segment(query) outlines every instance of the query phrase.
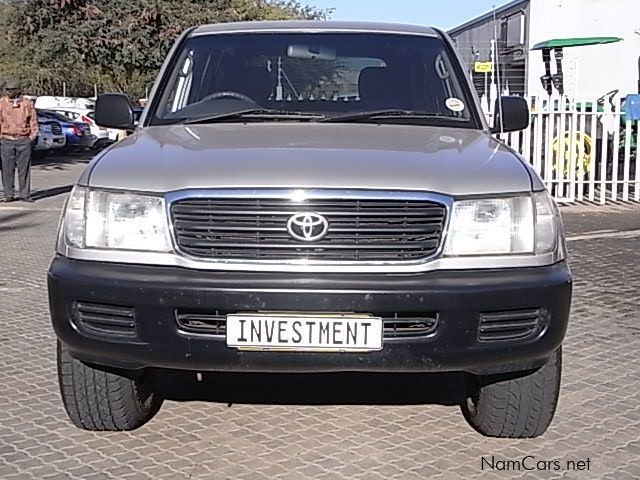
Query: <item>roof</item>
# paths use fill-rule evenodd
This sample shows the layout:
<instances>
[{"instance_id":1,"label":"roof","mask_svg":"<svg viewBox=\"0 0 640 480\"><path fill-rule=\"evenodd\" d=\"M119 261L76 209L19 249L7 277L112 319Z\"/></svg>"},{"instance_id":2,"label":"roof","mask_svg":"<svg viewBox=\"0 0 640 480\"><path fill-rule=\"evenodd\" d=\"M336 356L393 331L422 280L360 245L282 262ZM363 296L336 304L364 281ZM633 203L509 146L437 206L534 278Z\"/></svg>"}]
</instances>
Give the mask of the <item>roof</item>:
<instances>
[{"instance_id":1,"label":"roof","mask_svg":"<svg viewBox=\"0 0 640 480\"><path fill-rule=\"evenodd\" d=\"M555 48L564 48L580 46L585 46L601 44L614 43L621 41L623 41L623 39L619 37L586 37L582 38L553 39L538 43L531 50L538 50L546 48L552 49Z\"/></svg>"},{"instance_id":2,"label":"roof","mask_svg":"<svg viewBox=\"0 0 640 480\"><path fill-rule=\"evenodd\" d=\"M494 11L492 10L485 14L481 15L453 28L448 31L449 35L454 35L470 28L480 23L493 19L494 15ZM521 8L524 8L524 5L528 4L531 0L515 0L495 9L495 15L497 19L504 13L510 10Z\"/></svg>"},{"instance_id":3,"label":"roof","mask_svg":"<svg viewBox=\"0 0 640 480\"><path fill-rule=\"evenodd\" d=\"M394 33L430 36L438 36L436 30L430 27L422 26L387 23L369 22L323 21L257 21L255 22L240 22L211 24L198 27L191 32L191 36L221 33L251 33L272 32L276 31L281 32L360 32Z\"/></svg>"}]
</instances>

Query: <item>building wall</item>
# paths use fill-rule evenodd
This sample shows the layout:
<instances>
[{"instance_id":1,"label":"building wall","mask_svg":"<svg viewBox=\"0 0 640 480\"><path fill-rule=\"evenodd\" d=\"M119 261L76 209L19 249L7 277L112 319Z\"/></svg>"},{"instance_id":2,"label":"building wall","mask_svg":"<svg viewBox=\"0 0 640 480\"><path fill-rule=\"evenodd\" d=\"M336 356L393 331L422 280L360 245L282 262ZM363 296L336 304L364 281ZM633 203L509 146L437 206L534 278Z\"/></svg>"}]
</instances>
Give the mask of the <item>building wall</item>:
<instances>
[{"instance_id":1,"label":"building wall","mask_svg":"<svg viewBox=\"0 0 640 480\"><path fill-rule=\"evenodd\" d=\"M614 89L620 89L622 95L637 93L638 71L638 58L640 54L640 35L634 32L640 33L640 0L531 0L530 11L530 23L529 50L537 43L554 38L605 36L615 36L623 38L623 42L612 44L569 48L564 50L565 83L567 95L582 98L596 98ZM529 59L528 94L546 96L539 79L544 73L541 51L530 51ZM555 61L552 57L552 73L555 73Z\"/></svg>"}]
</instances>

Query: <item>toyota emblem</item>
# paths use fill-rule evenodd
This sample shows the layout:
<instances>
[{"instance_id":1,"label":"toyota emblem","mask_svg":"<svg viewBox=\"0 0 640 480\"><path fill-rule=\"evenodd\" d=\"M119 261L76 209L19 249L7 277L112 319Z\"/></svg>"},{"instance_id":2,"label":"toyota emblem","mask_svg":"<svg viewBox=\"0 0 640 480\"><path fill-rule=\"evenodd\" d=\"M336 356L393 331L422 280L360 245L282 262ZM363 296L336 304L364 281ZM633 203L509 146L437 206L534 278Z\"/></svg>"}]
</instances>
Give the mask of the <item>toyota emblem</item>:
<instances>
[{"instance_id":1,"label":"toyota emblem","mask_svg":"<svg viewBox=\"0 0 640 480\"><path fill-rule=\"evenodd\" d=\"M289 234L296 240L307 242L313 242L322 239L328 232L329 225L325 217L316 213L308 212L301 212L290 217L287 223L287 229Z\"/></svg>"}]
</instances>

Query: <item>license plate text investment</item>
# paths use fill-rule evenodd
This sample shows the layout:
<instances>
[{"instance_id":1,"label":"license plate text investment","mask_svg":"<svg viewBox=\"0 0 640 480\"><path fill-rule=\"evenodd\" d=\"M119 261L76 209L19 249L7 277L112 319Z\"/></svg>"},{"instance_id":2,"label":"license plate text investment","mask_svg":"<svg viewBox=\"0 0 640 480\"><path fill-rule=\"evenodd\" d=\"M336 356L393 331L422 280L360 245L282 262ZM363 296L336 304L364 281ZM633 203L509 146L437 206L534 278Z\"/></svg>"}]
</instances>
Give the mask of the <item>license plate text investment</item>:
<instances>
[{"instance_id":1,"label":"license plate text investment","mask_svg":"<svg viewBox=\"0 0 640 480\"><path fill-rule=\"evenodd\" d=\"M369 317L357 318L341 317L335 318L313 317L242 315L229 315L227 321L227 345L235 347L263 347L286 348L295 350L312 349L353 350L376 350L381 348L382 338L382 321L378 318Z\"/></svg>"}]
</instances>

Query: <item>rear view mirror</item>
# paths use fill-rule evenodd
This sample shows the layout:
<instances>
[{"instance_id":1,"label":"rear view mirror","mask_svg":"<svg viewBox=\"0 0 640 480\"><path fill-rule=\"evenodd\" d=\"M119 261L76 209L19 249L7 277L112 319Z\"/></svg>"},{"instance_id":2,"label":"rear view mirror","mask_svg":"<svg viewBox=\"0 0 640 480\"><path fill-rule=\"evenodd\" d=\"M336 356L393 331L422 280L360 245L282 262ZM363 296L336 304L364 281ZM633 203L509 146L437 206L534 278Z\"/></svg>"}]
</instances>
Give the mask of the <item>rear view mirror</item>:
<instances>
[{"instance_id":1,"label":"rear view mirror","mask_svg":"<svg viewBox=\"0 0 640 480\"><path fill-rule=\"evenodd\" d=\"M335 60L337 56L337 53L335 49L331 48L322 47L306 45L290 45L287 50L287 55L291 58L306 59Z\"/></svg>"},{"instance_id":2,"label":"rear view mirror","mask_svg":"<svg viewBox=\"0 0 640 480\"><path fill-rule=\"evenodd\" d=\"M527 102L524 98L515 96L502 96L496 100L494 111L494 125L491 130L492 133L510 132L522 130L527 128L529 124L529 108Z\"/></svg>"},{"instance_id":3,"label":"rear view mirror","mask_svg":"<svg viewBox=\"0 0 640 480\"><path fill-rule=\"evenodd\" d=\"M134 112L129 97L123 94L116 93L100 94L96 100L95 119L96 123L101 127L125 130L134 130Z\"/></svg>"}]
</instances>

